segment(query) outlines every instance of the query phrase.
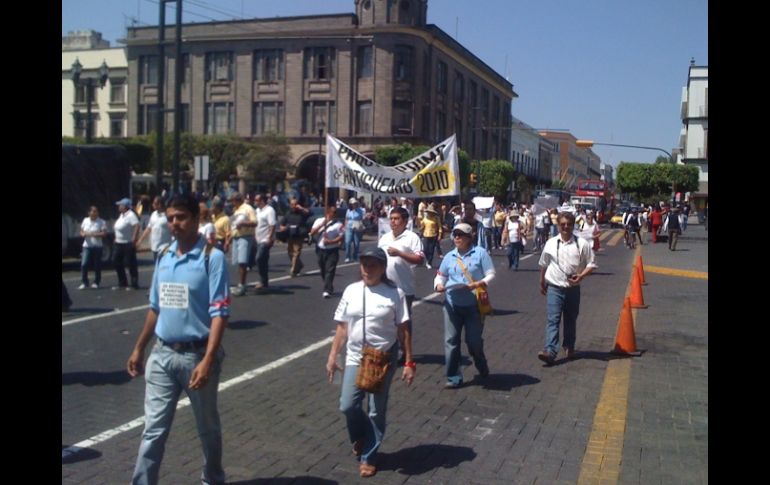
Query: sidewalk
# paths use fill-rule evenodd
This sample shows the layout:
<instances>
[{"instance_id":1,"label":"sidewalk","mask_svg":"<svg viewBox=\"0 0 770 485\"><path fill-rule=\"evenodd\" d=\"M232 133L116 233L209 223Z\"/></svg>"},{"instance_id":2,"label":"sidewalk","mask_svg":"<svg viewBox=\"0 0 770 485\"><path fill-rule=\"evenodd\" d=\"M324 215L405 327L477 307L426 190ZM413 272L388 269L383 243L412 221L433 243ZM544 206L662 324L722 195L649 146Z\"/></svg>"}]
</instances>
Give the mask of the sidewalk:
<instances>
[{"instance_id":1,"label":"sidewalk","mask_svg":"<svg viewBox=\"0 0 770 485\"><path fill-rule=\"evenodd\" d=\"M649 308L635 311L637 348L644 351L643 356L632 360L628 406L619 483L708 483L708 231L691 216L691 223L679 241L675 252L669 251L666 243L645 244L641 251L647 284L643 289L644 299ZM658 272L660 268L706 273L705 279Z\"/></svg>"}]
</instances>

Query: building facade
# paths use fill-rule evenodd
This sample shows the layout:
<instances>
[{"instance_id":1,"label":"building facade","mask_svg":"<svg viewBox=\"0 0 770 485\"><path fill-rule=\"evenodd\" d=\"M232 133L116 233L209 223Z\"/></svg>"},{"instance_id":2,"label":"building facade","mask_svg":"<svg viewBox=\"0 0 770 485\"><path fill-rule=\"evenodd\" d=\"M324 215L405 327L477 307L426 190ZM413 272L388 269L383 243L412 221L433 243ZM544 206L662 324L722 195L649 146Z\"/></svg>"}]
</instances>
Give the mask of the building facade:
<instances>
[{"instance_id":1,"label":"building facade","mask_svg":"<svg viewBox=\"0 0 770 485\"><path fill-rule=\"evenodd\" d=\"M317 181L320 134L331 133L364 154L372 155L376 147L404 143L432 145L457 132L459 147L465 149L473 159L507 158L510 148L510 104L515 95L513 85L435 25L426 24L427 0L354 0L355 13L186 24L182 28L181 130L199 134L229 133L252 139L273 132L288 138L296 177ZM127 30L126 51L128 66L128 136L153 132L158 103L158 27L134 27ZM176 56L173 47L167 47L164 78L165 130L172 131ZM166 26L165 39L174 39L174 26Z\"/></svg>"},{"instance_id":2,"label":"building facade","mask_svg":"<svg viewBox=\"0 0 770 485\"><path fill-rule=\"evenodd\" d=\"M687 86L682 89L681 116L683 127L680 132L679 148L676 152L678 163L689 164L695 164L699 170L699 191L690 194L692 208L701 213L708 202L708 66L696 66L694 59L690 61Z\"/></svg>"},{"instance_id":3,"label":"building facade","mask_svg":"<svg viewBox=\"0 0 770 485\"><path fill-rule=\"evenodd\" d=\"M85 137L87 119L88 79L91 79L90 87L91 95L91 122L93 138L102 137L125 137L127 132L127 83L128 74L125 48L109 48L109 42L101 40L101 34L93 31L75 31L62 38L61 72L62 104L62 136L70 136ZM110 68L106 85L101 89L98 81L100 67L104 63ZM79 84L74 84L72 75L73 65L76 61L82 66Z\"/></svg>"},{"instance_id":4,"label":"building facade","mask_svg":"<svg viewBox=\"0 0 770 485\"><path fill-rule=\"evenodd\" d=\"M553 182L562 181L566 190L574 190L578 179L599 179L601 175L600 167L601 159L592 150L579 147L575 144L577 140L569 131L555 131L543 130L539 134L554 144L556 159L555 165L552 169Z\"/></svg>"},{"instance_id":5,"label":"building facade","mask_svg":"<svg viewBox=\"0 0 770 485\"><path fill-rule=\"evenodd\" d=\"M511 138L511 151L508 158L513 165L515 172L514 179L518 178L520 174L526 177L531 186L535 186L540 184L541 174L540 145L540 136L535 129L519 119L512 117Z\"/></svg>"}]
</instances>

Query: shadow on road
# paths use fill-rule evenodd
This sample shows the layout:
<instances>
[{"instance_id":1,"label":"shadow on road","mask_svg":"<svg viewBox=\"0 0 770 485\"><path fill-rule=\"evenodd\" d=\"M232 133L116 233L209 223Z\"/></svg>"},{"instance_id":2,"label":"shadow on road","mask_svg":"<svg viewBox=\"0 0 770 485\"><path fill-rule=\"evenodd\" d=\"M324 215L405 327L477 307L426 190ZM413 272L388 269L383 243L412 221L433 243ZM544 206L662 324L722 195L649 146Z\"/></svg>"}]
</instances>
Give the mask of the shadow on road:
<instances>
[{"instance_id":1,"label":"shadow on road","mask_svg":"<svg viewBox=\"0 0 770 485\"><path fill-rule=\"evenodd\" d=\"M228 321L228 329L235 330L246 330L255 328L267 325L267 322L263 321L243 320L236 321Z\"/></svg>"},{"instance_id":2,"label":"shadow on road","mask_svg":"<svg viewBox=\"0 0 770 485\"><path fill-rule=\"evenodd\" d=\"M445 365L445 356L437 354L415 354L413 357L413 361L418 364L434 364ZM466 356L462 356L460 363L463 366L468 366L472 365L470 358Z\"/></svg>"},{"instance_id":3,"label":"shadow on road","mask_svg":"<svg viewBox=\"0 0 770 485\"><path fill-rule=\"evenodd\" d=\"M591 350L583 351L576 350L572 359L568 359L565 357L556 360L552 366L557 366L569 363L571 361L575 361L583 359L592 360L598 360L607 362L613 360L624 359L634 357L636 355L618 354L610 352L590 351ZM639 349L638 351L640 355L647 351ZM544 366L548 366L546 363Z\"/></svg>"},{"instance_id":4,"label":"shadow on road","mask_svg":"<svg viewBox=\"0 0 770 485\"><path fill-rule=\"evenodd\" d=\"M62 313L69 314L98 314L107 313L115 311L115 308L93 307L71 307L68 311Z\"/></svg>"},{"instance_id":5,"label":"shadow on road","mask_svg":"<svg viewBox=\"0 0 770 485\"><path fill-rule=\"evenodd\" d=\"M419 475L440 467L447 468L454 468L466 461L472 461L477 455L472 448L466 447L437 444L431 445L421 445L400 450L394 453L378 453L378 470L392 470L404 475Z\"/></svg>"},{"instance_id":6,"label":"shadow on road","mask_svg":"<svg viewBox=\"0 0 770 485\"><path fill-rule=\"evenodd\" d=\"M509 391L516 387L537 384L541 380L525 374L491 374L482 380L476 380L472 381L473 384L477 384L488 390Z\"/></svg>"},{"instance_id":7,"label":"shadow on road","mask_svg":"<svg viewBox=\"0 0 770 485\"><path fill-rule=\"evenodd\" d=\"M338 485L337 481L330 480L309 476L300 476L298 477L283 477L247 480L228 482L229 485L290 485L312 485L316 484L321 485Z\"/></svg>"},{"instance_id":8,"label":"shadow on road","mask_svg":"<svg viewBox=\"0 0 770 485\"><path fill-rule=\"evenodd\" d=\"M62 464L70 464L93 459L101 457L102 453L96 450L89 448L77 448L74 450L72 450L65 455L63 452L62 459ZM62 452L69 446L66 445L62 445Z\"/></svg>"},{"instance_id":9,"label":"shadow on road","mask_svg":"<svg viewBox=\"0 0 770 485\"><path fill-rule=\"evenodd\" d=\"M498 316L512 315L515 314L520 313L519 311L515 310L511 310L493 309L493 313L490 315L491 317Z\"/></svg>"},{"instance_id":10,"label":"shadow on road","mask_svg":"<svg viewBox=\"0 0 770 485\"><path fill-rule=\"evenodd\" d=\"M131 378L126 370L118 370L120 371L102 372L90 372L92 371L62 373L62 385L66 385L81 384L89 387L93 386L108 385L120 385L131 381Z\"/></svg>"}]
</instances>

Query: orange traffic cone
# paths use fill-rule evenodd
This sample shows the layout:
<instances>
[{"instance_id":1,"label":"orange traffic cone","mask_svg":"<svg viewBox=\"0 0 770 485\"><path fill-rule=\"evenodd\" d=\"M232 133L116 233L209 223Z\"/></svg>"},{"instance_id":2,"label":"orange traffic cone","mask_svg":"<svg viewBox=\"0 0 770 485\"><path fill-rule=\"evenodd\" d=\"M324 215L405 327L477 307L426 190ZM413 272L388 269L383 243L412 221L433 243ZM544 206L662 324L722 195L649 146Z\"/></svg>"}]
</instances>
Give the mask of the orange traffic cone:
<instances>
[{"instance_id":1,"label":"orange traffic cone","mask_svg":"<svg viewBox=\"0 0 770 485\"><path fill-rule=\"evenodd\" d=\"M640 274L640 281L642 285L647 285L645 278L642 260L641 255L638 255L637 258L636 265Z\"/></svg>"},{"instance_id":2,"label":"orange traffic cone","mask_svg":"<svg viewBox=\"0 0 770 485\"><path fill-rule=\"evenodd\" d=\"M648 308L648 305L645 305L642 292L639 274L638 270L632 270L632 280L631 287L630 302L631 308Z\"/></svg>"},{"instance_id":3,"label":"orange traffic cone","mask_svg":"<svg viewBox=\"0 0 770 485\"><path fill-rule=\"evenodd\" d=\"M636 344L633 317L631 307L630 298L626 296L622 309L618 327L615 346L612 353L627 354L638 354Z\"/></svg>"}]
</instances>

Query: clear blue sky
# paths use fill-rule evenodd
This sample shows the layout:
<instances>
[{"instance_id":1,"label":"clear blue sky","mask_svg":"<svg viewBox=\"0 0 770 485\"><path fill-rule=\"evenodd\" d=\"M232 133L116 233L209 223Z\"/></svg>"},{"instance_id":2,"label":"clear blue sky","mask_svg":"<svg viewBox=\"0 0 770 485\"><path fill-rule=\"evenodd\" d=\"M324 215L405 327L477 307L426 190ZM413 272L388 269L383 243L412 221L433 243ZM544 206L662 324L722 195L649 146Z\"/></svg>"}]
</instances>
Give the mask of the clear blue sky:
<instances>
[{"instance_id":1,"label":"clear blue sky","mask_svg":"<svg viewBox=\"0 0 770 485\"><path fill-rule=\"evenodd\" d=\"M578 138L611 143L659 147L669 151L676 145L682 124L679 115L682 88L686 85L690 58L694 57L697 65L708 65L708 1L703 0L428 0L428 22L435 24L457 40L514 84L514 90L520 96L512 102L512 114L535 128L567 129ZM157 25L159 8L156 0L62 0L62 36L71 30L94 29L114 46L134 17L139 25ZM201 22L226 19L344 13L354 13L354 0L184 0L184 22ZM657 151L595 146L594 151L606 162L616 166L620 161L651 162L661 153ZM174 22L173 1L167 8L166 21Z\"/></svg>"}]
</instances>

